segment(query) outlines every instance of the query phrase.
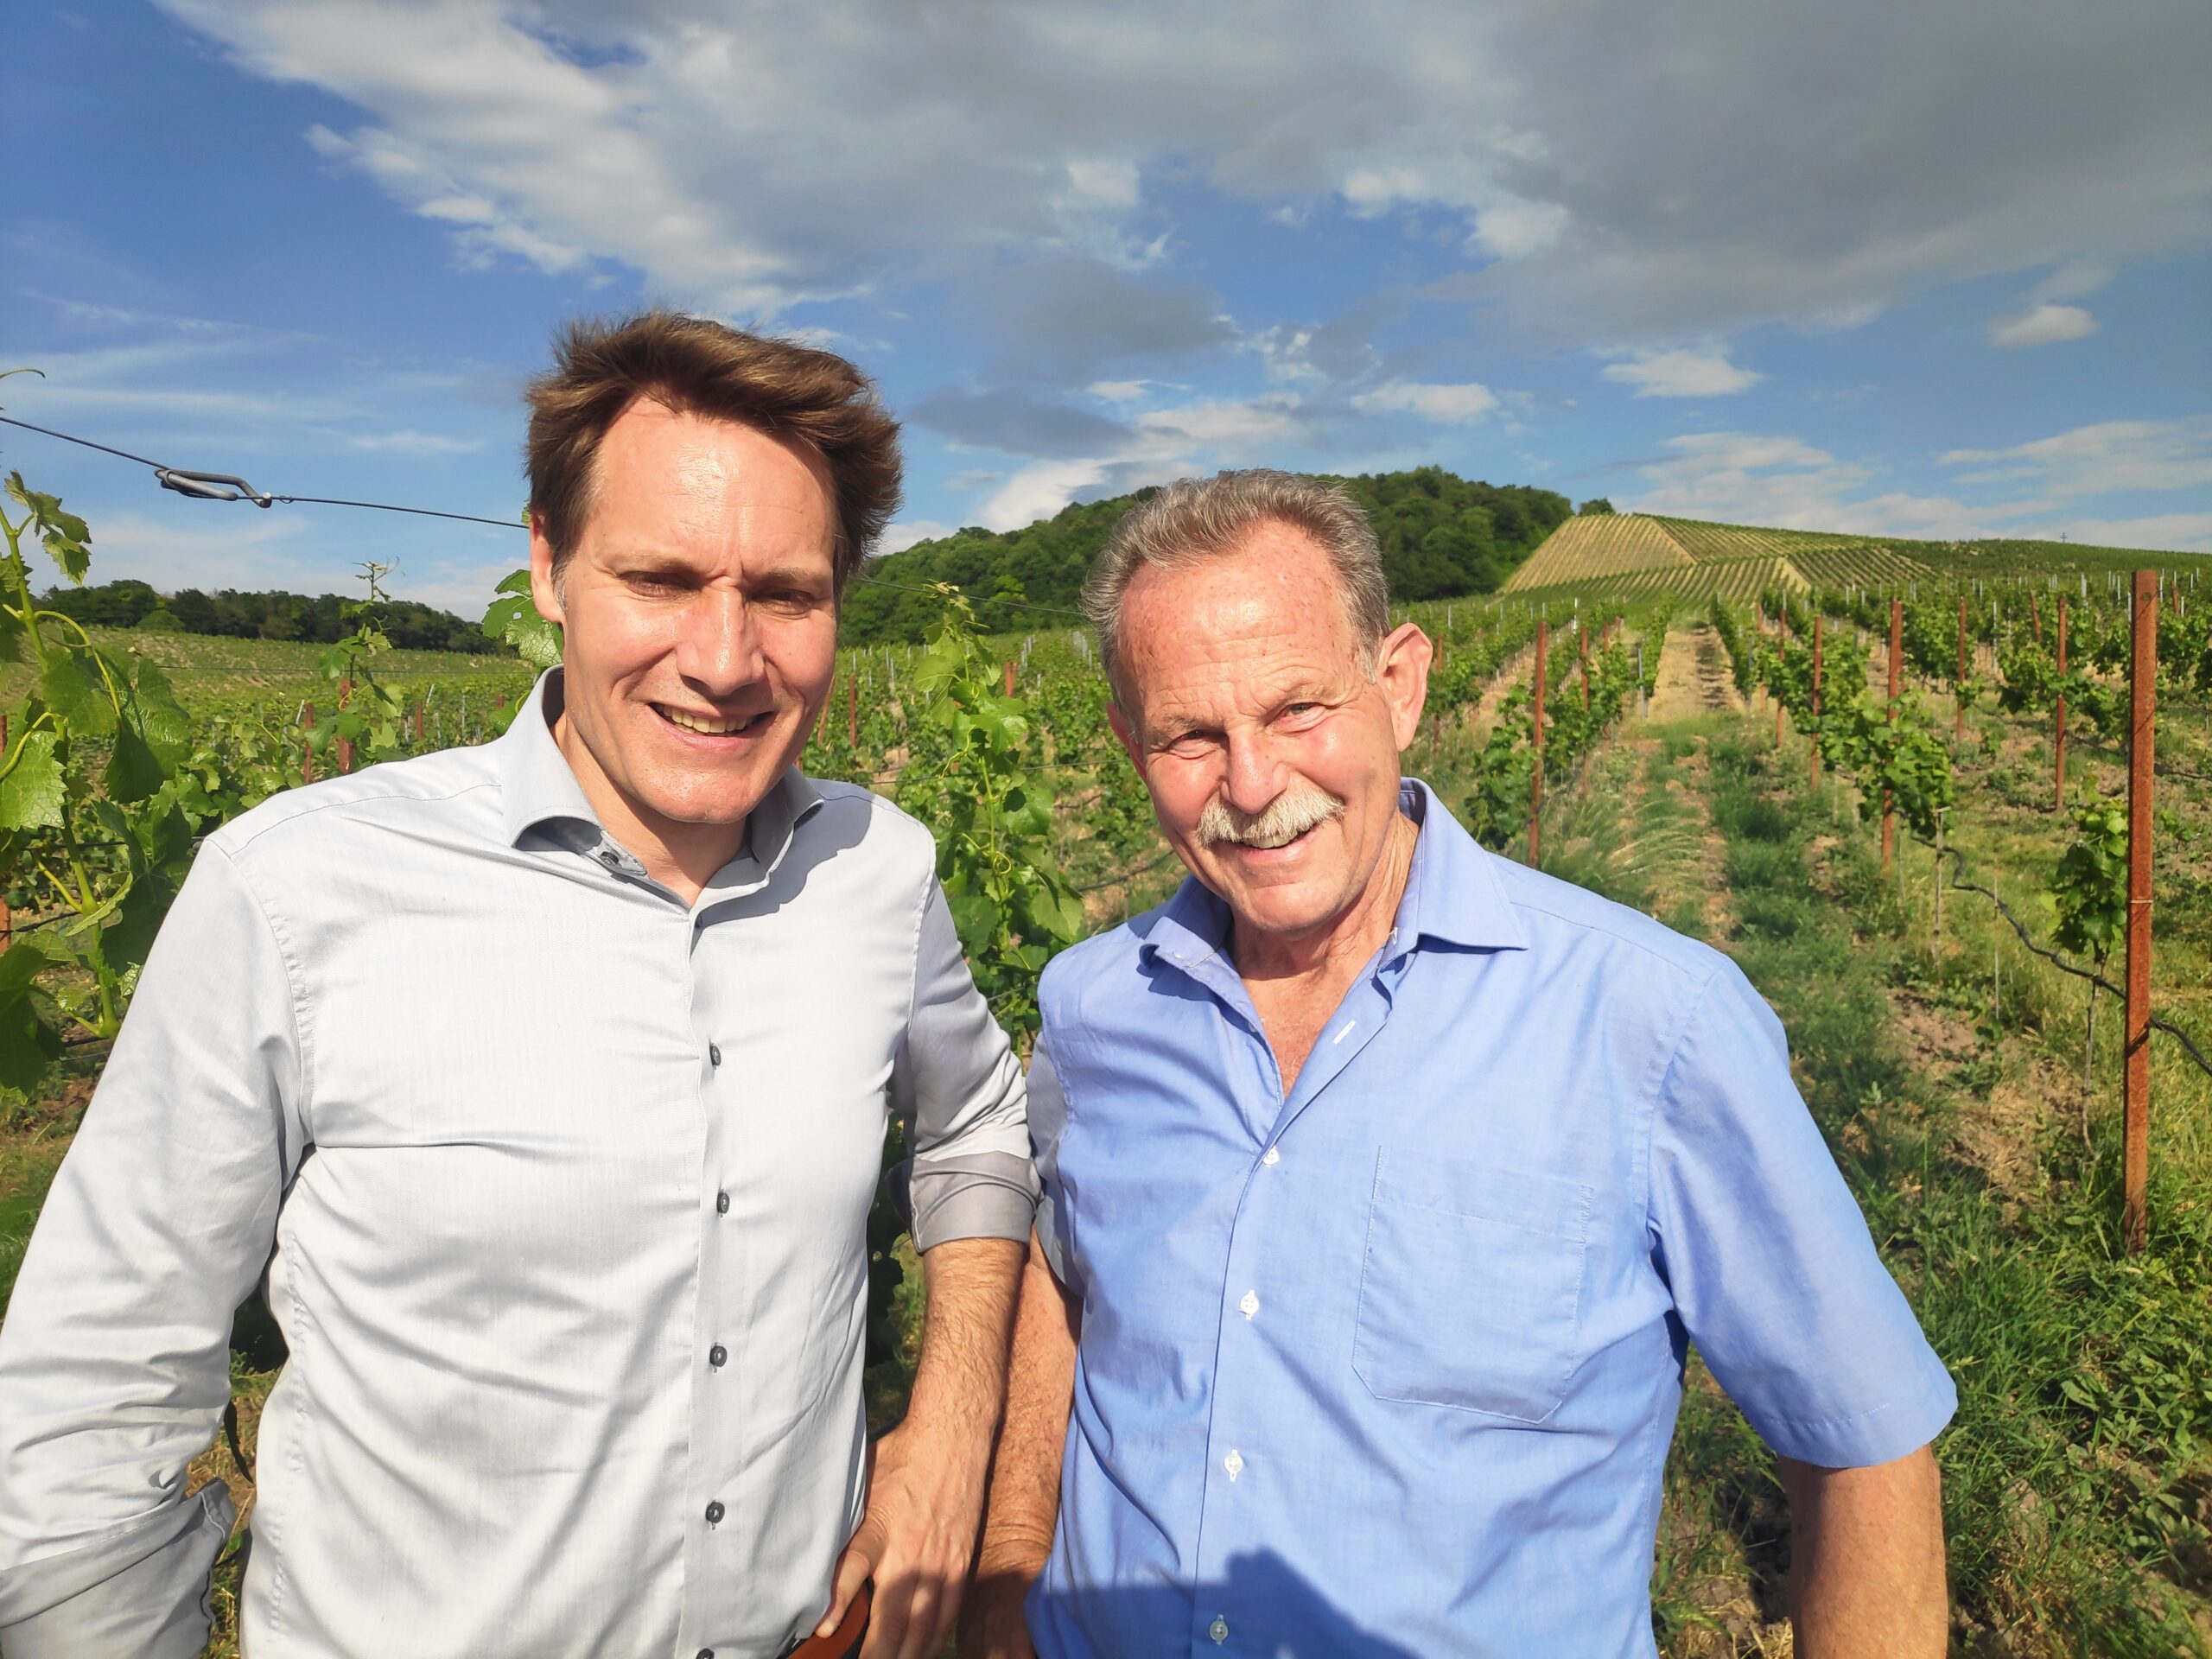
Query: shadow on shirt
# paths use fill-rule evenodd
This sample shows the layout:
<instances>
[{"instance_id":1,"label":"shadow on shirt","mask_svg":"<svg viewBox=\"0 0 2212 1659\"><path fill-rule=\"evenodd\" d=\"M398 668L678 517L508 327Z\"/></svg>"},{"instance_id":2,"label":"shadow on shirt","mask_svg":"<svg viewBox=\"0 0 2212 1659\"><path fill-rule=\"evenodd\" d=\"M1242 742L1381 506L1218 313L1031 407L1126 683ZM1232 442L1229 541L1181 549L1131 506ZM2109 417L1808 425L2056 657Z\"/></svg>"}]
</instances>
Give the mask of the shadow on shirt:
<instances>
[{"instance_id":1,"label":"shadow on shirt","mask_svg":"<svg viewBox=\"0 0 2212 1659\"><path fill-rule=\"evenodd\" d=\"M1411 1649L1361 1626L1272 1551L1231 1556L1224 1579L1201 1583L1193 1590L1171 1586L1090 1586L1033 1592L1027 1606L1039 1659L1119 1659L1120 1656L1173 1649L1205 1653L1217 1641L1227 1651L1266 1653L1272 1659L1422 1659Z\"/></svg>"}]
</instances>

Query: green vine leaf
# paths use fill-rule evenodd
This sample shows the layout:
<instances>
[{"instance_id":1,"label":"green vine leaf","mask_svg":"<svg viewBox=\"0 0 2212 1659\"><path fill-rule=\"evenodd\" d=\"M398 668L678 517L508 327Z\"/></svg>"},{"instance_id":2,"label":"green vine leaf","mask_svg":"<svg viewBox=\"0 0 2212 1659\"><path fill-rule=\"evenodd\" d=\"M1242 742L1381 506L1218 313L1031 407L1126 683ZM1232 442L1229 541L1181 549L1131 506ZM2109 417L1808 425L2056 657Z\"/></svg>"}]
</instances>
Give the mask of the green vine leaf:
<instances>
[{"instance_id":1,"label":"green vine leaf","mask_svg":"<svg viewBox=\"0 0 2212 1659\"><path fill-rule=\"evenodd\" d=\"M486 612L480 628L487 638L512 645L524 661L541 672L561 663L563 647L563 629L539 614L531 596L529 570L524 569L509 574L496 588L497 597Z\"/></svg>"},{"instance_id":2,"label":"green vine leaf","mask_svg":"<svg viewBox=\"0 0 2212 1659\"><path fill-rule=\"evenodd\" d=\"M138 732L126 723L115 729L108 764L103 774L103 785L109 800L128 804L144 800L154 795L167 779L167 770Z\"/></svg>"},{"instance_id":3,"label":"green vine leaf","mask_svg":"<svg viewBox=\"0 0 2212 1659\"><path fill-rule=\"evenodd\" d=\"M42 951L20 942L0 954L0 1084L27 1092L35 1090L62 1051L60 1036L41 1016L35 997L34 978L52 964Z\"/></svg>"},{"instance_id":4,"label":"green vine leaf","mask_svg":"<svg viewBox=\"0 0 2212 1659\"><path fill-rule=\"evenodd\" d=\"M63 821L66 777L55 755L56 738L50 730L29 733L18 744L3 777L0 777L0 830L60 827Z\"/></svg>"},{"instance_id":5,"label":"green vine leaf","mask_svg":"<svg viewBox=\"0 0 2212 1659\"><path fill-rule=\"evenodd\" d=\"M117 721L115 707L99 677L86 659L88 654L69 648L51 648L41 675L41 692L48 709L63 727L97 738L105 738L115 731Z\"/></svg>"}]
</instances>

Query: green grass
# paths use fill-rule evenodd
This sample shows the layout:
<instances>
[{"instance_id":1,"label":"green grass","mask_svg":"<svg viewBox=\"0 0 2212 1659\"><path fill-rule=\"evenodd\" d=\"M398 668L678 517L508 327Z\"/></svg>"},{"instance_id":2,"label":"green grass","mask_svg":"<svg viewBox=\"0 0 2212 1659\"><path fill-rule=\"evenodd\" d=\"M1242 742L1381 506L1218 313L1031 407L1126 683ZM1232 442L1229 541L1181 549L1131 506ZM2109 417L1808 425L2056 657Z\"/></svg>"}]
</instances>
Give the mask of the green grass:
<instances>
[{"instance_id":1,"label":"green grass","mask_svg":"<svg viewBox=\"0 0 2212 1659\"><path fill-rule=\"evenodd\" d=\"M163 670L187 708L196 710L218 702L285 693L306 698L331 693L319 666L327 647L310 644L96 627L87 631L96 645L118 656L140 655ZM474 681L528 683L531 672L510 655L392 651L375 661L378 677L394 683ZM0 706L13 707L30 694L36 682L33 668L23 663L0 664Z\"/></svg>"}]
</instances>

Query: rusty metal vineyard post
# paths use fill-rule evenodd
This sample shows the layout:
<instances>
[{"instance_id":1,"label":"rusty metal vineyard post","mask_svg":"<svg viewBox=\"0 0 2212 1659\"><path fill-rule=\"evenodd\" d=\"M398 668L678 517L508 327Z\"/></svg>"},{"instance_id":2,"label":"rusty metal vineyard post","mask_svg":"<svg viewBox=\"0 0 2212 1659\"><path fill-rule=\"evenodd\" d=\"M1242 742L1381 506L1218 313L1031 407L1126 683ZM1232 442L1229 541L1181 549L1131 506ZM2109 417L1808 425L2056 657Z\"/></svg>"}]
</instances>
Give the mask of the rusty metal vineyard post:
<instances>
[{"instance_id":1,"label":"rusty metal vineyard post","mask_svg":"<svg viewBox=\"0 0 2212 1659\"><path fill-rule=\"evenodd\" d=\"M2055 804L2057 810L2063 812L2065 801L2066 703L2063 679L2067 671L2068 614L2065 597L2062 595L2057 601L2056 628L2056 669L2058 678L2056 702L2055 731Z\"/></svg>"},{"instance_id":2,"label":"rusty metal vineyard post","mask_svg":"<svg viewBox=\"0 0 2212 1659\"><path fill-rule=\"evenodd\" d=\"M1967 601L1962 594L1958 601L1956 691L1955 700L1955 739L1962 742L1964 736L1964 717L1967 698L1966 686L1967 668Z\"/></svg>"},{"instance_id":3,"label":"rusty metal vineyard post","mask_svg":"<svg viewBox=\"0 0 2212 1659\"><path fill-rule=\"evenodd\" d=\"M2139 569L2134 573L2130 684L2128 893L2123 1060L2123 1231L2129 1253L2140 1253L2147 1242L2147 1181L2152 956L2152 798L2155 756L2155 690L2158 600L2157 572Z\"/></svg>"},{"instance_id":4,"label":"rusty metal vineyard post","mask_svg":"<svg viewBox=\"0 0 2212 1659\"><path fill-rule=\"evenodd\" d=\"M1822 648L1822 617L1816 609L1813 620L1811 700L1810 706L1816 734L1810 747L1810 785L1817 789L1820 778L1821 754L1817 731L1821 711Z\"/></svg>"},{"instance_id":5,"label":"rusty metal vineyard post","mask_svg":"<svg viewBox=\"0 0 2212 1659\"><path fill-rule=\"evenodd\" d=\"M1534 764L1532 769L1528 863L1532 869L1537 866L1539 853L1539 824L1542 797L1544 730L1545 727L1548 622L1540 619L1536 634L1532 706Z\"/></svg>"},{"instance_id":6,"label":"rusty metal vineyard post","mask_svg":"<svg viewBox=\"0 0 2212 1659\"><path fill-rule=\"evenodd\" d=\"M1897 719L1902 674L1902 600L1893 598L1891 606L1890 628L1887 672L1887 721L1894 726ZM1881 842L1881 871L1885 876L1891 869L1894 853L1894 791L1885 786L1884 792Z\"/></svg>"}]
</instances>

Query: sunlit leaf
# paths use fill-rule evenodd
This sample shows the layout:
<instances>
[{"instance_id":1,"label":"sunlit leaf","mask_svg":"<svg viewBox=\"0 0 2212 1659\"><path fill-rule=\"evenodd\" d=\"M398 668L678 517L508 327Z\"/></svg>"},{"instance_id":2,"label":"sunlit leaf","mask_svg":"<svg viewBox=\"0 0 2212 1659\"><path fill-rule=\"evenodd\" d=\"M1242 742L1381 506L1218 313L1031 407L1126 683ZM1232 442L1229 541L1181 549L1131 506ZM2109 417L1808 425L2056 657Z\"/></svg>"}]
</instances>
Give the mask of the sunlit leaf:
<instances>
[{"instance_id":1,"label":"sunlit leaf","mask_svg":"<svg viewBox=\"0 0 2212 1659\"><path fill-rule=\"evenodd\" d=\"M41 676L41 691L46 705L65 728L103 738L116 728L116 710L106 690L89 660L89 654L67 649L54 649L48 656Z\"/></svg>"},{"instance_id":2,"label":"sunlit leaf","mask_svg":"<svg viewBox=\"0 0 2212 1659\"><path fill-rule=\"evenodd\" d=\"M21 740L7 758L5 776L0 776L0 830L60 826L66 785L62 769L54 755L56 739L51 731L33 732Z\"/></svg>"}]
</instances>

